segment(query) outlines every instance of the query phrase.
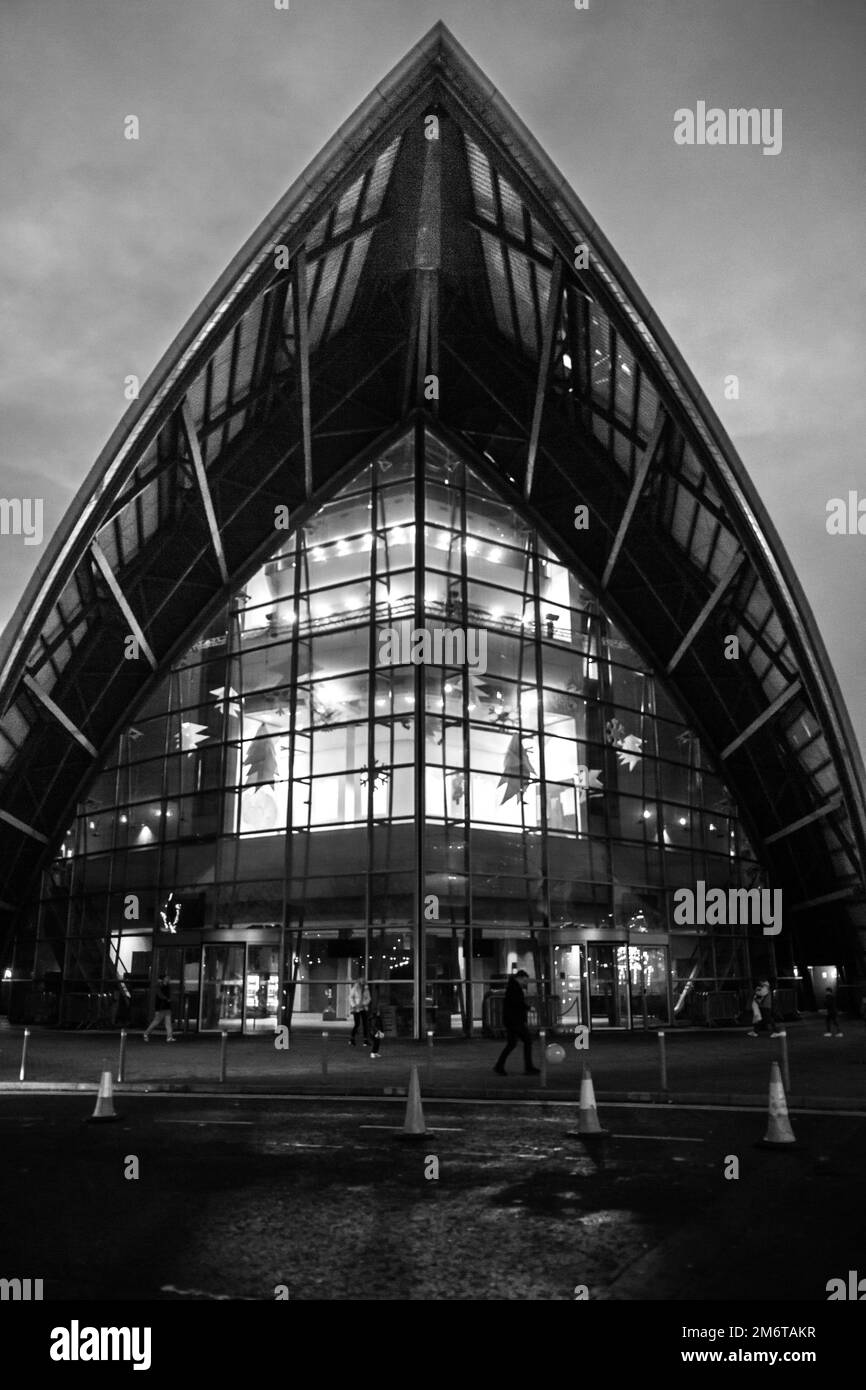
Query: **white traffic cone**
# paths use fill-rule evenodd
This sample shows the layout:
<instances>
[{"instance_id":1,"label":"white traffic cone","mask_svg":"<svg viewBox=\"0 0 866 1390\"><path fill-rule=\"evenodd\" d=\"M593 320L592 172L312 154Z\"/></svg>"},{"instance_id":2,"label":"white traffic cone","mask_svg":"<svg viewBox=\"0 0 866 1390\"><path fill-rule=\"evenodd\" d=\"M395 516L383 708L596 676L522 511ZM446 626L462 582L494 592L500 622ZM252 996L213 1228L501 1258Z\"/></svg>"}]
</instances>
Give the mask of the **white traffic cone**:
<instances>
[{"instance_id":1,"label":"white traffic cone","mask_svg":"<svg viewBox=\"0 0 866 1390\"><path fill-rule=\"evenodd\" d=\"M411 1138L420 1137L426 1134L426 1130L421 1101L420 1086L417 1065L412 1065L404 1126L398 1137L405 1138Z\"/></svg>"},{"instance_id":2,"label":"white traffic cone","mask_svg":"<svg viewBox=\"0 0 866 1390\"><path fill-rule=\"evenodd\" d=\"M796 1140L789 1119L784 1088L778 1063L774 1061L771 1065L769 1092L769 1107L767 1132L760 1147L796 1144Z\"/></svg>"},{"instance_id":3,"label":"white traffic cone","mask_svg":"<svg viewBox=\"0 0 866 1390\"><path fill-rule=\"evenodd\" d=\"M88 1122L100 1122L116 1120L121 1118L115 1111L113 1101L113 1092L112 1073L105 1069L101 1074L100 1084L94 1111Z\"/></svg>"},{"instance_id":4,"label":"white traffic cone","mask_svg":"<svg viewBox=\"0 0 866 1390\"><path fill-rule=\"evenodd\" d=\"M589 1067L585 1063L582 1074L580 1095L578 1135L583 1138L602 1137L607 1133L600 1125L597 1113L593 1084Z\"/></svg>"}]
</instances>

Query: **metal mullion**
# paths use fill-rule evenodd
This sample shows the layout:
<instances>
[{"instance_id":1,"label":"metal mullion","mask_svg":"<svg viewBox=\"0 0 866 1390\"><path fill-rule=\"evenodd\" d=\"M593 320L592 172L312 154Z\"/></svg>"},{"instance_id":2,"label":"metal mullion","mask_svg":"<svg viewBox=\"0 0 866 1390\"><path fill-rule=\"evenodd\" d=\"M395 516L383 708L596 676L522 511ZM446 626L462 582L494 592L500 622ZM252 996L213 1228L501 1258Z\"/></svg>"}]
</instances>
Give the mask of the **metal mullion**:
<instances>
[{"instance_id":1,"label":"metal mullion","mask_svg":"<svg viewBox=\"0 0 866 1390\"><path fill-rule=\"evenodd\" d=\"M375 759L375 707L377 680L376 615L377 606L378 514L379 473L375 461L371 473L370 499L371 503L370 526L372 541L369 560L369 587L368 618L369 626L368 649L368 726L367 749L368 776L367 791L367 860L365 880L365 950L369 956L369 930L373 923L373 903L372 884L375 871L373 797L373 771ZM393 726L393 699L390 699L388 714ZM393 674L389 682L389 694L393 696Z\"/></svg>"},{"instance_id":2,"label":"metal mullion","mask_svg":"<svg viewBox=\"0 0 866 1390\"><path fill-rule=\"evenodd\" d=\"M422 1010L426 996L426 945L423 910L426 887L425 860L425 703L426 691L425 668L422 662L415 666L415 789L416 875L416 942L414 1019L416 1039L421 1036ZM425 606L424 530L426 481L426 440L423 414L417 412L414 423L415 455L415 592L414 599L415 629L424 628Z\"/></svg>"},{"instance_id":3,"label":"metal mullion","mask_svg":"<svg viewBox=\"0 0 866 1390\"><path fill-rule=\"evenodd\" d=\"M472 960L473 918L473 898L471 820L472 773L469 698L469 671L468 662L463 687L462 711L463 721L463 767L464 783L463 816L464 843L463 864L465 878L464 893L464 928L468 931L469 955L464 961L465 981L463 986L466 999L465 1015L469 1038L473 1033ZM465 541L468 534L467 477L467 465L461 460L462 480L460 490L460 533L463 539L459 547L462 620L465 631L468 618L468 558Z\"/></svg>"},{"instance_id":4,"label":"metal mullion","mask_svg":"<svg viewBox=\"0 0 866 1390\"><path fill-rule=\"evenodd\" d=\"M540 822L542 855L541 864L544 887L542 918L546 920L548 955L550 950L550 884L548 838L546 755L544 743L543 682L544 665L541 632L541 570L537 539L537 534L533 528L531 535L531 550L527 554L524 570L524 609L527 581L531 573L533 607L535 622L535 636L532 644L535 661L534 695L533 702L539 750L540 808ZM521 653L525 639L525 629L521 630ZM551 981L549 961L548 966L548 994ZM518 692L518 704L522 707L522 692ZM522 725L522 708L519 720Z\"/></svg>"}]
</instances>

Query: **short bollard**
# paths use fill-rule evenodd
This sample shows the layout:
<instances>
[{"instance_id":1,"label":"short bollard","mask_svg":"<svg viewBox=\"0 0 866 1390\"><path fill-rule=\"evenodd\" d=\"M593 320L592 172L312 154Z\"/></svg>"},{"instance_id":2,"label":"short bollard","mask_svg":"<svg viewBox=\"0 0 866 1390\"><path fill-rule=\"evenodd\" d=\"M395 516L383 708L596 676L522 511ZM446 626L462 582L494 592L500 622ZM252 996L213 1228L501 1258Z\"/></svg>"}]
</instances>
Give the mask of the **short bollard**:
<instances>
[{"instance_id":1,"label":"short bollard","mask_svg":"<svg viewBox=\"0 0 866 1390\"><path fill-rule=\"evenodd\" d=\"M790 1096L790 1082L789 1063L787 1043L787 1036L784 1032L780 1038L781 1050L781 1066L783 1082L786 1096Z\"/></svg>"},{"instance_id":2,"label":"short bollard","mask_svg":"<svg viewBox=\"0 0 866 1390\"><path fill-rule=\"evenodd\" d=\"M543 1088L547 1086L547 1053L546 1044L547 1034L546 1029L541 1028L539 1032L540 1048L540 1086Z\"/></svg>"},{"instance_id":3,"label":"short bollard","mask_svg":"<svg viewBox=\"0 0 866 1390\"><path fill-rule=\"evenodd\" d=\"M225 1083L227 1070L227 1051L228 1033L224 1029L220 1034L220 1072L219 1077L220 1083Z\"/></svg>"},{"instance_id":4,"label":"short bollard","mask_svg":"<svg viewBox=\"0 0 866 1390\"><path fill-rule=\"evenodd\" d=\"M427 1040L427 1085L431 1087L434 1083L435 1072L434 1063L434 1030L428 1029L426 1034Z\"/></svg>"},{"instance_id":5,"label":"short bollard","mask_svg":"<svg viewBox=\"0 0 866 1390\"><path fill-rule=\"evenodd\" d=\"M30 1035L29 1027L24 1029L23 1040L19 1077L19 1081L23 1082L25 1080L27 1055Z\"/></svg>"},{"instance_id":6,"label":"short bollard","mask_svg":"<svg viewBox=\"0 0 866 1390\"><path fill-rule=\"evenodd\" d=\"M328 1066L327 1047L329 1035L328 1031L323 1031L321 1037L322 1042L321 1049L321 1059L322 1073L323 1077L328 1077Z\"/></svg>"},{"instance_id":7,"label":"short bollard","mask_svg":"<svg viewBox=\"0 0 866 1390\"><path fill-rule=\"evenodd\" d=\"M667 1093L668 1088L666 1054L666 1039L663 1031L658 1031L659 1047L660 1075L660 1088L663 1093Z\"/></svg>"},{"instance_id":8,"label":"short bollard","mask_svg":"<svg viewBox=\"0 0 866 1390\"><path fill-rule=\"evenodd\" d=\"M117 1071L117 1083L122 1084L124 1080L124 1071L126 1050L127 1038L127 1031L122 1029L120 1035L118 1064Z\"/></svg>"}]
</instances>

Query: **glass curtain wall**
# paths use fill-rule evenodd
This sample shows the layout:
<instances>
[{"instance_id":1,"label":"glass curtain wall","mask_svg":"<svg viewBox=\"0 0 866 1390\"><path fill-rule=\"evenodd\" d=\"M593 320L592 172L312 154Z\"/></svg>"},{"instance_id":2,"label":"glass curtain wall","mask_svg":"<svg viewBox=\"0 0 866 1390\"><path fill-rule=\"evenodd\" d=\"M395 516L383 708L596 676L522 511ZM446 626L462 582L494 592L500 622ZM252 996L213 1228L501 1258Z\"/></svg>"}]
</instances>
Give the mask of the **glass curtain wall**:
<instances>
[{"instance_id":1,"label":"glass curtain wall","mask_svg":"<svg viewBox=\"0 0 866 1390\"><path fill-rule=\"evenodd\" d=\"M35 957L50 985L47 1002L68 1023L129 1019L145 1008L155 940L177 937L177 986L192 1024L272 1029L283 1014L297 1025L346 1020L350 980L363 973L395 1034L496 1031L505 979L516 965L530 970L537 1021L630 1027L700 1015L706 995L747 990L751 968L745 929L674 928L670 896L681 886L756 886L763 880L727 792L660 684L577 577L494 485L429 434L417 431L387 450L277 549L141 706L93 784L44 884Z\"/></svg>"}]
</instances>

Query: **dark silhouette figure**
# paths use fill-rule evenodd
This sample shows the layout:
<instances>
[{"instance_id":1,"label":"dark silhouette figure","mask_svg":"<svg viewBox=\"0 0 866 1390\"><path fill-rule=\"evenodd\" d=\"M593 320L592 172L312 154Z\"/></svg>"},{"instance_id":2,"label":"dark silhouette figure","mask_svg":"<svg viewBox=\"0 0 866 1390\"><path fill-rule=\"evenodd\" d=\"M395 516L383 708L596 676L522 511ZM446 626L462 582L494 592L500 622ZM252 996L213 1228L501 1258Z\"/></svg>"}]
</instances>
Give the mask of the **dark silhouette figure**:
<instances>
[{"instance_id":1,"label":"dark silhouette figure","mask_svg":"<svg viewBox=\"0 0 866 1390\"><path fill-rule=\"evenodd\" d=\"M520 970L510 977L506 986L503 1010L503 1020L506 1031L506 1044L493 1070L500 1075L506 1075L505 1062L512 1051L516 1048L518 1041L522 1041L524 1052L524 1069L526 1074L538 1074L539 1069L534 1067L532 1060L531 1040L527 1024L528 1008L525 995L529 982L527 971Z\"/></svg>"}]
</instances>

